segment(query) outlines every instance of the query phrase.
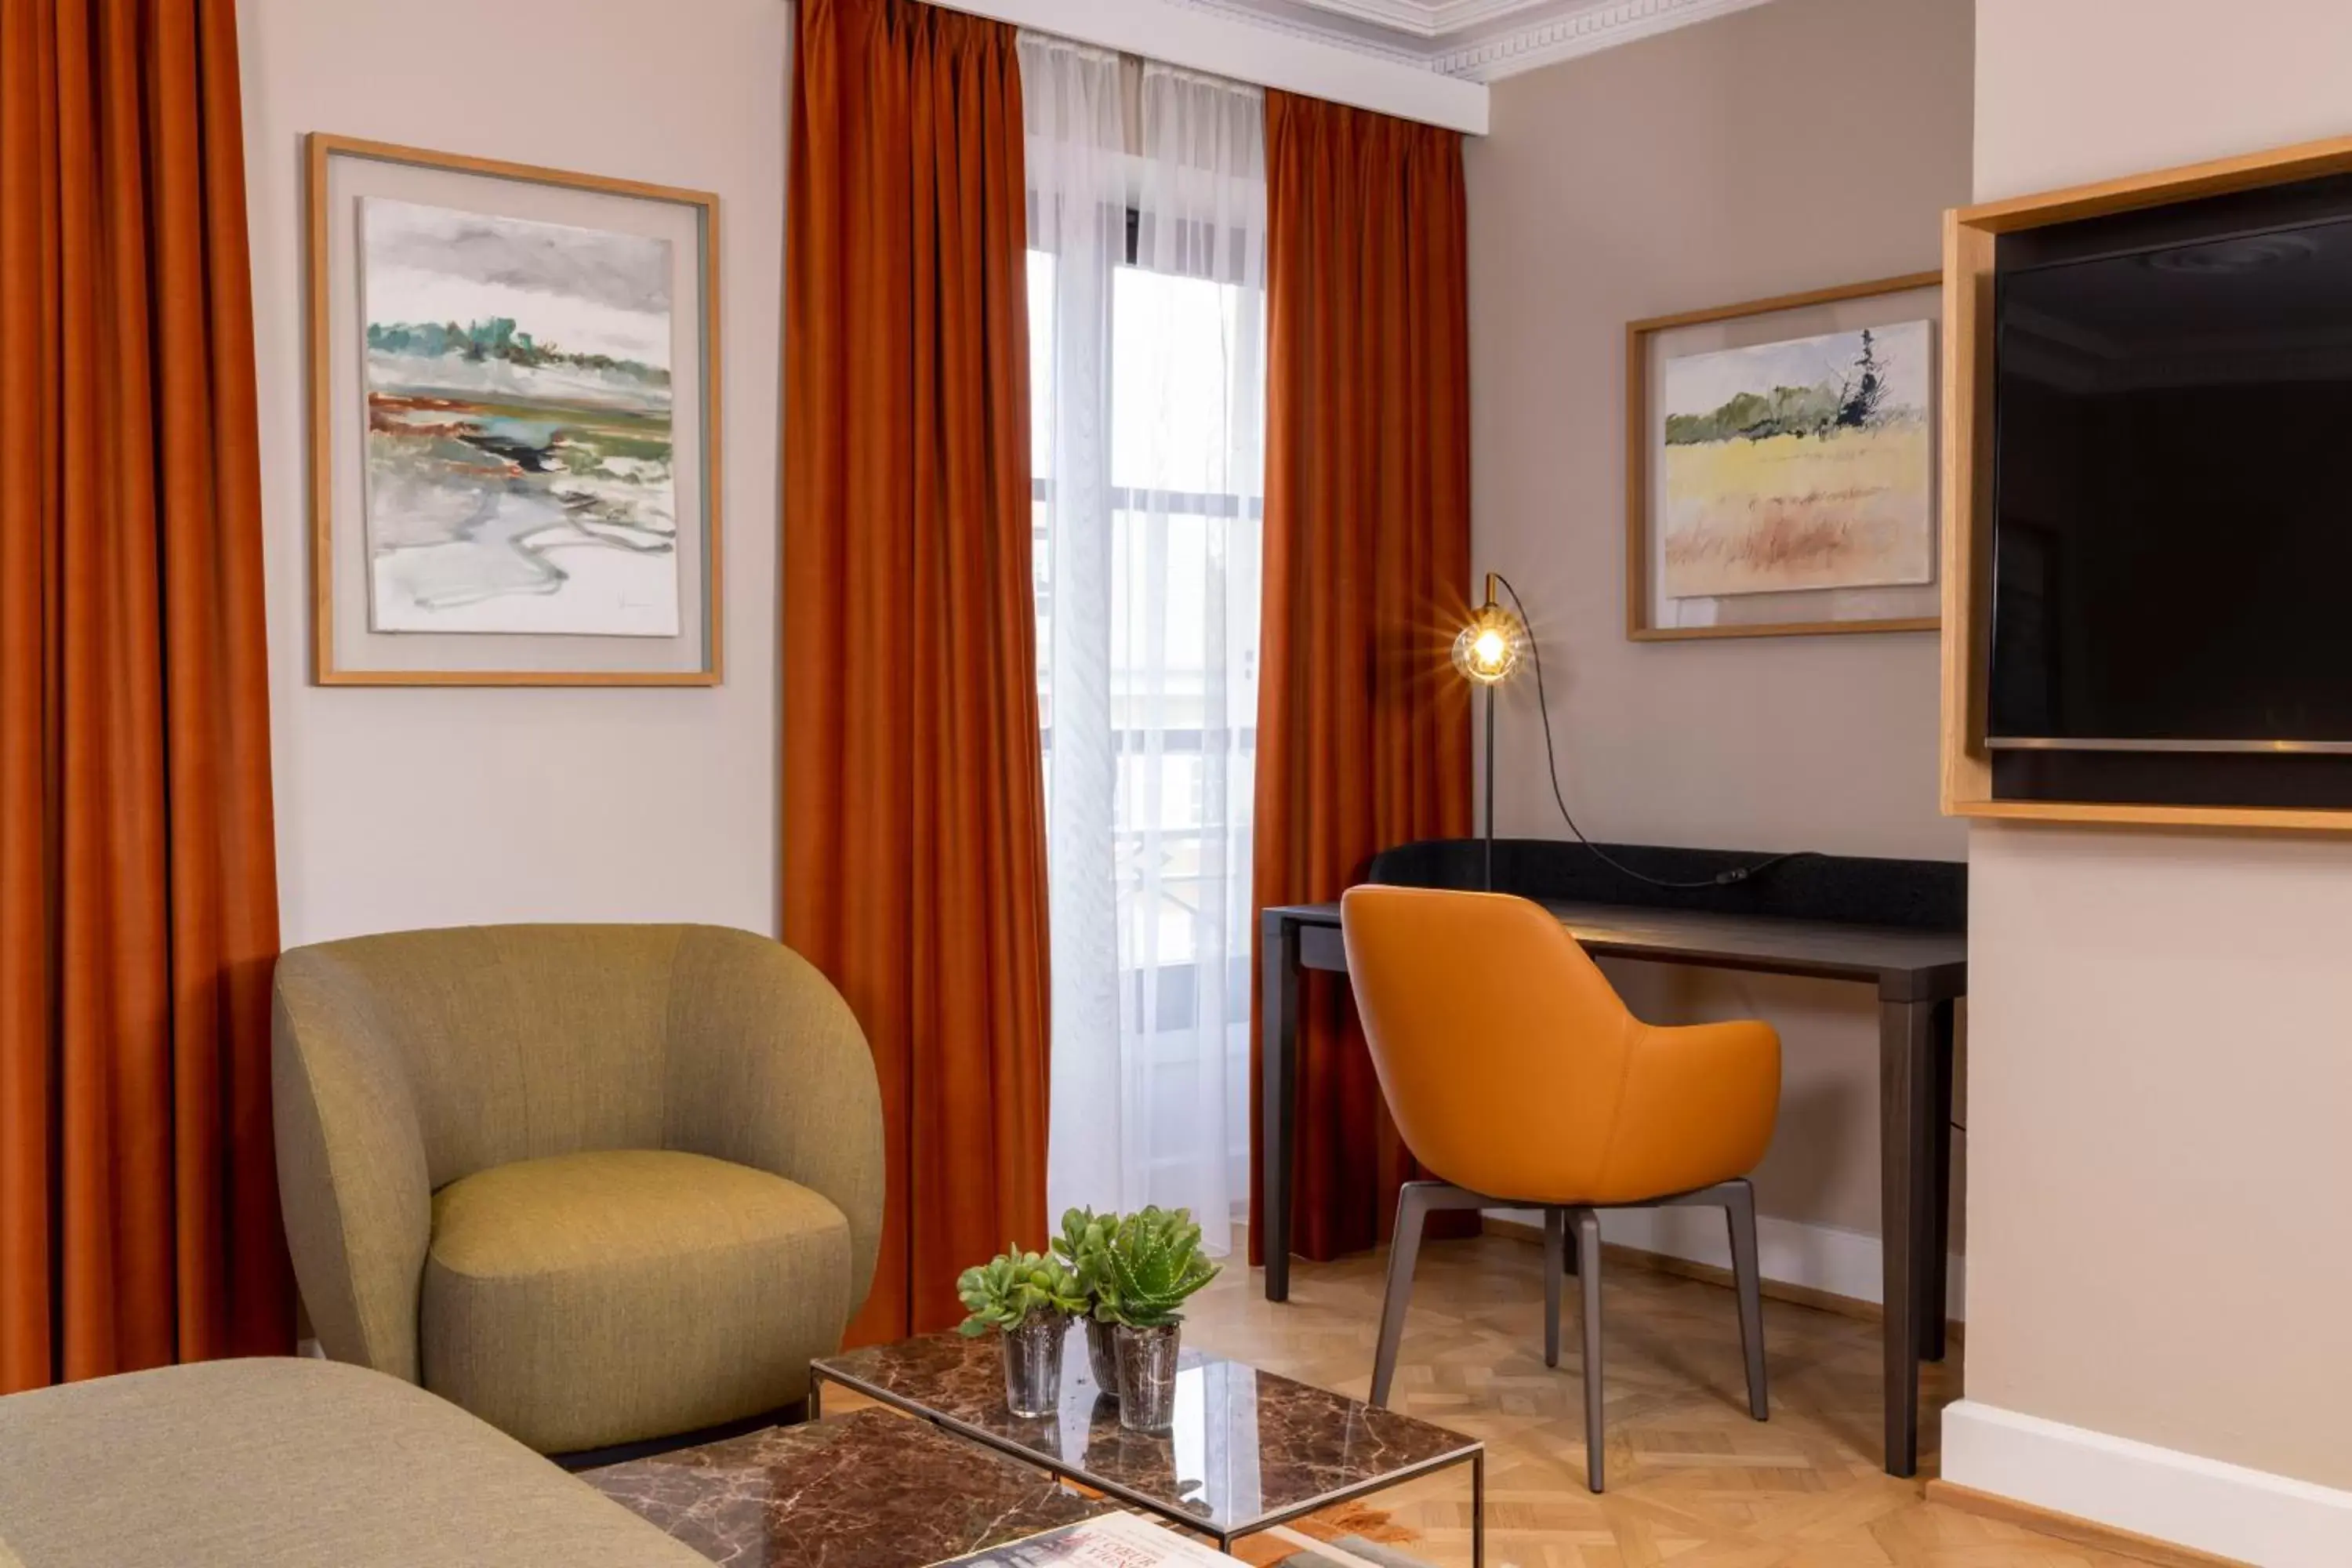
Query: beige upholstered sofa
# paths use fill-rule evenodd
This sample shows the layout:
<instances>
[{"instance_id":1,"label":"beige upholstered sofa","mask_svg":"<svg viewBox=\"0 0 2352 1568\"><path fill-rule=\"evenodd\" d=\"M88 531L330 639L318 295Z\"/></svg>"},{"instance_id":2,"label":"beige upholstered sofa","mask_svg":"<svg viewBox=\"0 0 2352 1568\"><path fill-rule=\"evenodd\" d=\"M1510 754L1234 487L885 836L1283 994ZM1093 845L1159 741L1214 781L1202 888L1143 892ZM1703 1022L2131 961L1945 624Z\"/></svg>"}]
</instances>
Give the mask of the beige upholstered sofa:
<instances>
[{"instance_id":1,"label":"beige upholstered sofa","mask_svg":"<svg viewBox=\"0 0 2352 1568\"><path fill-rule=\"evenodd\" d=\"M772 940L698 926L516 926L392 933L288 951L277 967L273 1088L283 1209L299 1283L325 1353L423 1384L543 1453L580 1451L679 1434L786 1406L805 1395L808 1361L833 1351L873 1278L885 1188L879 1100L868 1047L845 1003L814 967Z\"/></svg>"},{"instance_id":2,"label":"beige upholstered sofa","mask_svg":"<svg viewBox=\"0 0 2352 1568\"><path fill-rule=\"evenodd\" d=\"M312 1360L259 1359L185 1365L91 1380L0 1398L0 1563L32 1568L382 1568L483 1564L521 1568L709 1568L704 1559L644 1520L450 1404L373 1372Z\"/></svg>"}]
</instances>

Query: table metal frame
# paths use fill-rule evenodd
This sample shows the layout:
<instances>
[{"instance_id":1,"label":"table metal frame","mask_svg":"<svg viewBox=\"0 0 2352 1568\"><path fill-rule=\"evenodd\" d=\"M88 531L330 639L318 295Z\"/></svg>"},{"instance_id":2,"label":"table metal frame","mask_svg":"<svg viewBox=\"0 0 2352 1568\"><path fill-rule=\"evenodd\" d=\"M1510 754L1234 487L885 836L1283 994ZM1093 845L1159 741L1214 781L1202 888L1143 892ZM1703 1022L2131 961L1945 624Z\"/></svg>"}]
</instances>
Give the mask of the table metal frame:
<instances>
[{"instance_id":1,"label":"table metal frame","mask_svg":"<svg viewBox=\"0 0 2352 1568\"><path fill-rule=\"evenodd\" d=\"M807 1405L808 1419L821 1418L823 1384L831 1382L1003 1455L1028 1463L1060 1479L1099 1493L1216 1542L1219 1551L1230 1552L1234 1541L1283 1525L1332 1505L1360 1498L1465 1464L1470 1468L1473 1568L1485 1568L1486 1452L1484 1443L1467 1438L1460 1448L1383 1474L1360 1485L1343 1487L1220 1531L1175 1504L1090 1473L1067 1461L955 1418L894 1390L840 1373L821 1362L812 1363Z\"/></svg>"}]
</instances>

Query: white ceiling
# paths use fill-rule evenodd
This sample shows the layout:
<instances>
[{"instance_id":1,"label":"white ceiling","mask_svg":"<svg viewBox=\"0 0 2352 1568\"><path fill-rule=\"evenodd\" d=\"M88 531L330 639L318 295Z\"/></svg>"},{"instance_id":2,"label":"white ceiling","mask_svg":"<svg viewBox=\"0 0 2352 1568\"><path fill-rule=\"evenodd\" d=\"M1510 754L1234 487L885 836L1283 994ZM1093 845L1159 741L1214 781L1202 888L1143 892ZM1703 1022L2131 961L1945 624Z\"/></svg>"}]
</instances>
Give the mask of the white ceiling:
<instances>
[{"instance_id":1,"label":"white ceiling","mask_svg":"<svg viewBox=\"0 0 2352 1568\"><path fill-rule=\"evenodd\" d=\"M1759 0L1165 0L1166 4L1222 15L1280 32L1313 37L1456 78L1485 82L1763 3Z\"/></svg>"}]
</instances>

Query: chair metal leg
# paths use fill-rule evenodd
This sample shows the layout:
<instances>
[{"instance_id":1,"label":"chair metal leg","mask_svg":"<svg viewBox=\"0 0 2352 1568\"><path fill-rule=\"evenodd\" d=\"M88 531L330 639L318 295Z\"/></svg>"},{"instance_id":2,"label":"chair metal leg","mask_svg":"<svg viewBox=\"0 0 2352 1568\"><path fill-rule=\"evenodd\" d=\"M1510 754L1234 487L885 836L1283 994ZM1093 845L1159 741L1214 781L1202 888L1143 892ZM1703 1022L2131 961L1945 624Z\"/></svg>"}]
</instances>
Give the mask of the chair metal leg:
<instances>
[{"instance_id":1,"label":"chair metal leg","mask_svg":"<svg viewBox=\"0 0 2352 1568\"><path fill-rule=\"evenodd\" d=\"M1769 1411L1761 1310L1760 1277L1752 1186L1742 1178L1723 1185L1751 1416L1758 1421L1769 1420Z\"/></svg>"},{"instance_id":2,"label":"chair metal leg","mask_svg":"<svg viewBox=\"0 0 2352 1568\"><path fill-rule=\"evenodd\" d=\"M1752 1186L1747 1178L1734 1179L1658 1201L1650 1206L1712 1206L1723 1208L1727 1214L1751 1416L1759 1421L1769 1418L1761 1315L1760 1279Z\"/></svg>"},{"instance_id":3,"label":"chair metal leg","mask_svg":"<svg viewBox=\"0 0 2352 1568\"><path fill-rule=\"evenodd\" d=\"M1565 1247L1566 1210L1548 1207L1544 1212L1545 1261L1545 1366L1555 1369L1559 1365Z\"/></svg>"},{"instance_id":4,"label":"chair metal leg","mask_svg":"<svg viewBox=\"0 0 2352 1568\"><path fill-rule=\"evenodd\" d=\"M1582 1372L1585 1384L1585 1420L1588 1452L1588 1485L1596 1495L1604 1489L1604 1436L1601 1331L1601 1245L1599 1215L1589 1207L1573 1211L1578 1235L1578 1258L1581 1297Z\"/></svg>"},{"instance_id":5,"label":"chair metal leg","mask_svg":"<svg viewBox=\"0 0 2352 1568\"><path fill-rule=\"evenodd\" d=\"M1391 1238L1384 1300L1370 1397L1372 1405L1388 1405L1410 1296L1412 1274L1431 1198L1449 1184L1436 1182L1407 1182L1400 1188L1396 1220Z\"/></svg>"}]
</instances>

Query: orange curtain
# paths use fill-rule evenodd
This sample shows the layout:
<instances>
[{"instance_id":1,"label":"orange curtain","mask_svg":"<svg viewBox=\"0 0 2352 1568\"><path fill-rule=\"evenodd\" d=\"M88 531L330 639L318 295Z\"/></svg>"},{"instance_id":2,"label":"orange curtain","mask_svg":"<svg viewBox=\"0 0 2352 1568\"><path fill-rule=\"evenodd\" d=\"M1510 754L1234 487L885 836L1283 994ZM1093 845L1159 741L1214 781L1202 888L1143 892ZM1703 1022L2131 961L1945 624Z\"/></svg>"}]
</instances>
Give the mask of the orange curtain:
<instances>
[{"instance_id":1,"label":"orange curtain","mask_svg":"<svg viewBox=\"0 0 2352 1568\"><path fill-rule=\"evenodd\" d=\"M1048 1058L1045 853L1032 577L1023 121L1013 29L908 0L803 0L789 188L784 479L784 937L843 990L872 1043L884 1100L888 1183L881 1263L852 1340L866 1342L945 1327L961 1318L954 1278L1013 1241L1043 1246Z\"/></svg>"},{"instance_id":2,"label":"orange curtain","mask_svg":"<svg viewBox=\"0 0 2352 1568\"><path fill-rule=\"evenodd\" d=\"M1255 805L1255 905L1335 900L1381 847L1415 839L1472 830L1469 707L1449 661L1450 640L1465 610L1470 567L1465 201L1459 135L1315 100L1268 91L1268 410L1263 644ZM1318 1259L1371 1245L1384 1233L1410 1163L1389 1121L1343 982L1311 973L1301 987L1294 1247ZM1254 1120L1252 1204L1264 1153ZM1253 1261L1261 1261L1262 1226L1252 1224Z\"/></svg>"},{"instance_id":3,"label":"orange curtain","mask_svg":"<svg viewBox=\"0 0 2352 1568\"><path fill-rule=\"evenodd\" d=\"M0 1392L182 1360L289 1349L293 1296L279 1224L269 1121L268 986L277 942L252 339L234 0L0 0Z\"/></svg>"}]
</instances>

